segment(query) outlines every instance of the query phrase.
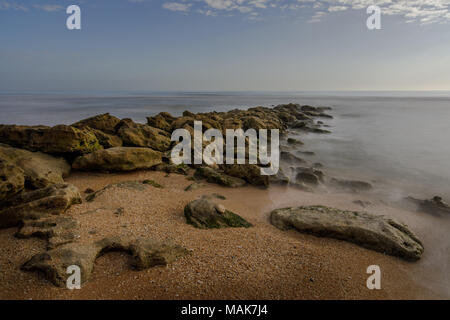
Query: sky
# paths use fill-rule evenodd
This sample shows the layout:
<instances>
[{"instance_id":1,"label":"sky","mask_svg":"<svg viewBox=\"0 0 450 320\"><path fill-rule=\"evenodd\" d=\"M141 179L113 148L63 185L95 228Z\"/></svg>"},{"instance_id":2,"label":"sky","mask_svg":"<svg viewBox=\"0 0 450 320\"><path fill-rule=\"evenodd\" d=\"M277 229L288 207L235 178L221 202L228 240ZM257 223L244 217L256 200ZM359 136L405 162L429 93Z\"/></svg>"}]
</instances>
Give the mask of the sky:
<instances>
[{"instance_id":1,"label":"sky","mask_svg":"<svg viewBox=\"0 0 450 320\"><path fill-rule=\"evenodd\" d=\"M0 92L169 91L263 91L450 90L450 0L184 0L0 0ZM81 30L68 30L66 26L66 8L74 3L81 8ZM369 30L366 25L367 7L377 4L381 9L381 30Z\"/></svg>"}]
</instances>

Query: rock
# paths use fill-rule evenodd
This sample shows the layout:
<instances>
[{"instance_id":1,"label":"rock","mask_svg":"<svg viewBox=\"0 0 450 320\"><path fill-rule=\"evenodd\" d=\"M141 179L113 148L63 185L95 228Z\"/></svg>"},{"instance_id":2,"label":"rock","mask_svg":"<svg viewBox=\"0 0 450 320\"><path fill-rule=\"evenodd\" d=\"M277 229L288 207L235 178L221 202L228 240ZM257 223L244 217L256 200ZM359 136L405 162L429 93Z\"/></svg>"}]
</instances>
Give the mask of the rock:
<instances>
[{"instance_id":1,"label":"rock","mask_svg":"<svg viewBox=\"0 0 450 320\"><path fill-rule=\"evenodd\" d=\"M24 189L25 183L24 173L22 169L11 163L5 160L0 158L0 202L9 198L19 193Z\"/></svg>"},{"instance_id":2,"label":"rock","mask_svg":"<svg viewBox=\"0 0 450 320\"><path fill-rule=\"evenodd\" d=\"M162 163L152 168L156 171L160 171L168 173L173 173L187 175L189 172L189 167L185 164L181 164L177 165L173 164Z\"/></svg>"},{"instance_id":3,"label":"rock","mask_svg":"<svg viewBox=\"0 0 450 320\"><path fill-rule=\"evenodd\" d=\"M296 181L299 182L311 185L318 185L319 183L319 179L314 173L310 172L299 172L296 176Z\"/></svg>"},{"instance_id":4,"label":"rock","mask_svg":"<svg viewBox=\"0 0 450 320\"><path fill-rule=\"evenodd\" d=\"M112 188L121 188L136 191L143 191L147 188L145 183L141 181L121 181L123 182L114 183L106 185L105 187L99 190L89 194L86 198L86 201L90 202L108 190Z\"/></svg>"},{"instance_id":5,"label":"rock","mask_svg":"<svg viewBox=\"0 0 450 320\"><path fill-rule=\"evenodd\" d=\"M123 142L121 138L117 136L105 133L99 130L91 129L97 138L99 142L103 147L107 149L108 148L119 147L123 145Z\"/></svg>"},{"instance_id":6,"label":"rock","mask_svg":"<svg viewBox=\"0 0 450 320\"><path fill-rule=\"evenodd\" d=\"M17 238L27 238L36 237L48 240L48 249L52 249L64 244L74 241L75 237L73 231L77 226L77 222L73 218L65 216L51 216L33 220L25 220L22 226L15 235Z\"/></svg>"},{"instance_id":7,"label":"rock","mask_svg":"<svg viewBox=\"0 0 450 320\"><path fill-rule=\"evenodd\" d=\"M0 204L0 228L4 228L16 226L25 220L36 220L49 215L59 215L63 213L74 204L81 203L81 196L78 190L75 186L68 184L55 184L44 188L20 194L1 203Z\"/></svg>"},{"instance_id":8,"label":"rock","mask_svg":"<svg viewBox=\"0 0 450 320\"><path fill-rule=\"evenodd\" d=\"M165 117L160 114L159 115L152 117L147 117L147 124L150 126L163 130L167 132L171 132L171 128L172 128L171 124L167 121ZM173 120L174 119L170 120L173 121Z\"/></svg>"},{"instance_id":9,"label":"rock","mask_svg":"<svg viewBox=\"0 0 450 320\"><path fill-rule=\"evenodd\" d=\"M32 151L39 151L52 154L73 154L77 155L89 153L101 149L102 147L94 133L89 129L80 129L65 125L60 125L52 127L42 126L28 126L6 125L0 125L0 143L4 143L14 147L25 149Z\"/></svg>"},{"instance_id":10,"label":"rock","mask_svg":"<svg viewBox=\"0 0 450 320\"><path fill-rule=\"evenodd\" d=\"M195 114L187 110L185 110L182 114L183 117L195 117Z\"/></svg>"},{"instance_id":11,"label":"rock","mask_svg":"<svg viewBox=\"0 0 450 320\"><path fill-rule=\"evenodd\" d=\"M116 147L114 148L99 150L90 154L76 158L72 165L73 169L84 171L129 171L141 169L147 169L162 163L162 156L160 152L147 148L123 147Z\"/></svg>"},{"instance_id":12,"label":"rock","mask_svg":"<svg viewBox=\"0 0 450 320\"><path fill-rule=\"evenodd\" d=\"M286 175L282 169L280 167L276 175L269 176L269 179L270 183L275 184L284 185L288 185L290 181L289 177Z\"/></svg>"},{"instance_id":13,"label":"rock","mask_svg":"<svg viewBox=\"0 0 450 320\"><path fill-rule=\"evenodd\" d=\"M429 200L421 200L410 197L406 198L412 201L417 204L418 204L419 208L424 211L431 214L440 216L441 215L446 215L450 214L450 205L443 201L441 197L437 196L436 196Z\"/></svg>"},{"instance_id":14,"label":"rock","mask_svg":"<svg viewBox=\"0 0 450 320\"><path fill-rule=\"evenodd\" d=\"M355 180L344 180L333 178L332 177L331 182L331 183L336 186L346 189L349 189L353 191L367 191L372 189L373 188L371 184L367 182Z\"/></svg>"},{"instance_id":15,"label":"rock","mask_svg":"<svg viewBox=\"0 0 450 320\"><path fill-rule=\"evenodd\" d=\"M291 163L295 163L299 164L302 163L306 163L306 161L305 160L298 157L289 152L285 151L281 151L280 154L280 160L282 160Z\"/></svg>"},{"instance_id":16,"label":"rock","mask_svg":"<svg viewBox=\"0 0 450 320\"><path fill-rule=\"evenodd\" d=\"M357 200L353 201L353 203L359 205L364 208L365 208L371 205L371 202L370 201L360 200Z\"/></svg>"},{"instance_id":17,"label":"rock","mask_svg":"<svg viewBox=\"0 0 450 320\"><path fill-rule=\"evenodd\" d=\"M142 182L142 183L148 185L150 185L156 188L164 188L164 187L155 181L153 180L147 179Z\"/></svg>"},{"instance_id":18,"label":"rock","mask_svg":"<svg viewBox=\"0 0 450 320\"><path fill-rule=\"evenodd\" d=\"M244 180L253 185L267 187L269 186L269 175L262 175L260 167L254 164L233 164L231 165L224 165L222 166L224 173L230 176L239 178Z\"/></svg>"},{"instance_id":19,"label":"rock","mask_svg":"<svg viewBox=\"0 0 450 320\"><path fill-rule=\"evenodd\" d=\"M187 223L192 225L195 227L205 229L214 228L237 227L243 227L247 228L253 226L238 215L220 206L212 201L209 197L204 196L201 198L193 201L186 205L184 212Z\"/></svg>"},{"instance_id":20,"label":"rock","mask_svg":"<svg viewBox=\"0 0 450 320\"><path fill-rule=\"evenodd\" d=\"M147 125L135 123L130 119L123 119L116 127L116 134L122 139L125 146L144 147L152 148L152 149L160 151L165 151L169 149L171 143L169 134L163 130L152 127Z\"/></svg>"},{"instance_id":21,"label":"rock","mask_svg":"<svg viewBox=\"0 0 450 320\"><path fill-rule=\"evenodd\" d=\"M77 243L75 242L60 246L54 249L34 256L22 266L22 270L27 271L41 271L55 286L65 287L68 278L67 267L74 265L78 266L81 271L81 282L84 283L89 279L92 273L95 261L100 255L110 251L121 251L130 253L132 260L132 266L139 270L160 265L166 265L187 254L187 250L179 246L164 242L160 242L150 239L110 238L106 238L102 240L90 243Z\"/></svg>"},{"instance_id":22,"label":"rock","mask_svg":"<svg viewBox=\"0 0 450 320\"><path fill-rule=\"evenodd\" d=\"M200 188L204 186L204 184L202 183L195 182L191 184L184 189L186 191L192 191Z\"/></svg>"},{"instance_id":23,"label":"rock","mask_svg":"<svg viewBox=\"0 0 450 320\"><path fill-rule=\"evenodd\" d=\"M288 144L301 145L305 144L301 141L297 139L292 138L288 138L287 141Z\"/></svg>"},{"instance_id":24,"label":"rock","mask_svg":"<svg viewBox=\"0 0 450 320\"><path fill-rule=\"evenodd\" d=\"M6 145L0 145L0 158L8 161L23 170L23 174L25 178L25 186L33 188L43 188L52 184L64 183L64 177L68 176L70 172L70 165L62 158L58 158L39 152L31 152L26 150L10 147Z\"/></svg>"},{"instance_id":25,"label":"rock","mask_svg":"<svg viewBox=\"0 0 450 320\"><path fill-rule=\"evenodd\" d=\"M91 188L86 188L88 189L85 189L84 193L86 194L90 194L95 192L96 191Z\"/></svg>"},{"instance_id":26,"label":"rock","mask_svg":"<svg viewBox=\"0 0 450 320\"><path fill-rule=\"evenodd\" d=\"M97 115L77 122L71 125L74 127L79 128L84 128L89 127L93 129L99 130L103 132L111 135L115 134L115 129L116 125L120 122L120 119L114 116L112 116L108 113L104 113L106 114Z\"/></svg>"},{"instance_id":27,"label":"rock","mask_svg":"<svg viewBox=\"0 0 450 320\"><path fill-rule=\"evenodd\" d=\"M374 215L368 213L360 212L347 211L320 206L302 206L304 207L288 208L275 210L271 212L271 223L278 228L284 230L293 228L300 232L307 233L322 237L328 237L347 241L355 243L363 247L387 254L396 256L412 261L420 259L424 249L422 244L418 238L409 230L407 226L387 217Z\"/></svg>"},{"instance_id":28,"label":"rock","mask_svg":"<svg viewBox=\"0 0 450 320\"><path fill-rule=\"evenodd\" d=\"M209 167L198 167L194 175L195 178L204 178L207 182L214 183L225 186L234 188L239 187L245 185L245 181L239 178L229 176L216 170Z\"/></svg>"}]
</instances>

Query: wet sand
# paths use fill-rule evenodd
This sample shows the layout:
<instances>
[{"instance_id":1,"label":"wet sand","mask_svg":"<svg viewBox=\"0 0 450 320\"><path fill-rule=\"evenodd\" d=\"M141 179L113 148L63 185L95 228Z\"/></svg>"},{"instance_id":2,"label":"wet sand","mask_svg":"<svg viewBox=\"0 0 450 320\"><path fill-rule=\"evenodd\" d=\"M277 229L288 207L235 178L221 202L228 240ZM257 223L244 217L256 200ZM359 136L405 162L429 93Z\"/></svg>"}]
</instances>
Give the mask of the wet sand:
<instances>
[{"instance_id":1,"label":"wet sand","mask_svg":"<svg viewBox=\"0 0 450 320\"><path fill-rule=\"evenodd\" d=\"M432 284L439 280L439 274L431 274L435 266L427 247L430 237L428 228L418 228L424 218L419 214L377 202L364 210L374 213L382 213L400 217L411 214L410 221L405 221L424 241L426 250L422 261L413 263L362 248L347 242L301 234L295 231L281 231L271 225L267 217L272 209L295 205L325 205L342 209L363 210L354 200L366 200L362 195L314 193L274 186L267 190L250 187L232 189L206 183L204 187L191 191L183 191L191 182L185 176L151 171L140 171L131 173L116 174L73 173L65 180L79 188L82 193L87 188L98 190L113 182L152 179L165 187L161 189L146 185L142 191L115 187L108 189L92 202L84 202L69 209L66 214L74 217L79 223L76 233L80 242L96 240L113 235L153 238L159 240L170 240L189 249L188 255L165 267L157 267L141 271L131 270L128 254L122 253L107 253L97 259L92 276L78 291L55 287L42 276L36 273L22 272L19 266L35 254L45 250L46 241L38 239L18 239L13 236L17 228L0 230L0 299L397 299L448 298ZM253 224L252 229L232 228L213 230L200 230L186 224L182 209L186 204L202 195L215 193L223 195L227 200L217 200ZM382 275L381 290L370 290L366 288L367 266L380 265ZM124 213L120 215L113 213L119 208L124 208Z\"/></svg>"}]
</instances>

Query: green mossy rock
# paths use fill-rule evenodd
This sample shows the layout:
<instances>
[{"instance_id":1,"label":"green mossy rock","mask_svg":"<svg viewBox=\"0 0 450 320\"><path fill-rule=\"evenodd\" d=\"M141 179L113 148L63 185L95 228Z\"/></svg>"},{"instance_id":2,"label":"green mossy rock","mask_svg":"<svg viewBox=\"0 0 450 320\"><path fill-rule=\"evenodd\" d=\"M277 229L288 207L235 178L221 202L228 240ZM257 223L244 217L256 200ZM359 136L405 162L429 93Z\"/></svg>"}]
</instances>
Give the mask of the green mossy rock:
<instances>
[{"instance_id":1,"label":"green mossy rock","mask_svg":"<svg viewBox=\"0 0 450 320\"><path fill-rule=\"evenodd\" d=\"M184 213L187 223L192 225L197 228L205 229L235 227L243 227L247 228L252 226L250 223L238 215L226 209L221 205L215 203L208 197L203 196L202 198L193 201L187 205L184 210Z\"/></svg>"},{"instance_id":2,"label":"green mossy rock","mask_svg":"<svg viewBox=\"0 0 450 320\"><path fill-rule=\"evenodd\" d=\"M142 169L148 169L161 163L162 163L162 156L160 152L147 148L121 147L99 150L90 154L76 158L72 165L73 169L84 171L130 171Z\"/></svg>"},{"instance_id":3,"label":"green mossy rock","mask_svg":"<svg viewBox=\"0 0 450 320\"><path fill-rule=\"evenodd\" d=\"M194 177L199 179L204 178L207 182L214 183L228 187L236 188L245 185L245 181L239 178L233 177L209 167L198 167L195 173Z\"/></svg>"}]
</instances>

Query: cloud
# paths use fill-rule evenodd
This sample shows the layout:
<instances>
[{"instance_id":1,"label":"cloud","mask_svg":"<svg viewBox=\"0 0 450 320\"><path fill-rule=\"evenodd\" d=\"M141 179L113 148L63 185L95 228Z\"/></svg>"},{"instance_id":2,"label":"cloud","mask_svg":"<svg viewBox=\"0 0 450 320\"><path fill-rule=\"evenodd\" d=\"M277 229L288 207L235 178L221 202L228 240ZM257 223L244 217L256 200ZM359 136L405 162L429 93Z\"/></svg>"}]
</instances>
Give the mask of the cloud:
<instances>
[{"instance_id":1,"label":"cloud","mask_svg":"<svg viewBox=\"0 0 450 320\"><path fill-rule=\"evenodd\" d=\"M384 15L397 16L401 17L407 23L415 22L423 24L450 22L450 0L179 0L182 2L166 2L163 6L164 8L175 11L187 11L191 6L195 8L197 13L211 16L215 16L221 14L228 17L233 11L250 17L255 16L255 11L259 16L263 16L265 10L287 10L304 11L310 15L310 20L307 22L321 22L328 14L338 14L341 12L355 10L364 10L371 5L379 5Z\"/></svg>"},{"instance_id":2,"label":"cloud","mask_svg":"<svg viewBox=\"0 0 450 320\"><path fill-rule=\"evenodd\" d=\"M0 10L10 10L8 9L15 10L24 11L28 11L28 8L22 5L18 4L14 2L2 1L0 1Z\"/></svg>"},{"instance_id":3,"label":"cloud","mask_svg":"<svg viewBox=\"0 0 450 320\"><path fill-rule=\"evenodd\" d=\"M49 12L53 12L58 11L63 9L64 8L60 5L45 4L43 5L33 5L33 7L41 10Z\"/></svg>"},{"instance_id":4,"label":"cloud","mask_svg":"<svg viewBox=\"0 0 450 320\"><path fill-rule=\"evenodd\" d=\"M189 6L190 8L191 4L180 3L176 2L167 2L162 5L162 7L165 9L173 11L178 11L185 12L189 11Z\"/></svg>"}]
</instances>

